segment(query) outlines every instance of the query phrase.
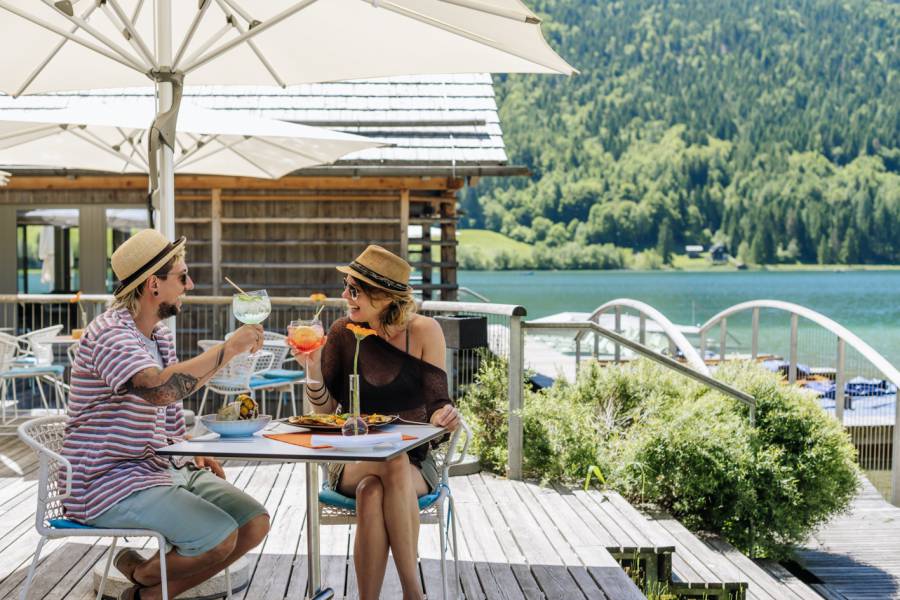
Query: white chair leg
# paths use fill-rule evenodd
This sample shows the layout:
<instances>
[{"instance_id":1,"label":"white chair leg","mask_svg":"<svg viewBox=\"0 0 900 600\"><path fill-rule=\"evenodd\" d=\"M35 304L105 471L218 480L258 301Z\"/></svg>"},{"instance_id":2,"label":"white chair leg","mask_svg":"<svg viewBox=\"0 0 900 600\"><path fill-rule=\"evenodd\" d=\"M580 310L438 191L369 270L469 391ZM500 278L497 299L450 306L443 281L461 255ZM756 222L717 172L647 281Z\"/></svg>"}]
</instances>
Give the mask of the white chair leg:
<instances>
[{"instance_id":1,"label":"white chair leg","mask_svg":"<svg viewBox=\"0 0 900 600\"><path fill-rule=\"evenodd\" d=\"M225 598L228 600L231 600L232 596L232 590L231 575L230 571L227 566L225 569L225 576L226 594Z\"/></svg>"},{"instance_id":2,"label":"white chair leg","mask_svg":"<svg viewBox=\"0 0 900 600\"><path fill-rule=\"evenodd\" d=\"M282 408L283 398L283 390L276 390L277 395L276 398L276 403L277 405L275 419L280 419L281 412Z\"/></svg>"},{"instance_id":3,"label":"white chair leg","mask_svg":"<svg viewBox=\"0 0 900 600\"><path fill-rule=\"evenodd\" d=\"M112 539L112 543L109 549L104 572L97 593L96 600L102 600L103 594L108 577L109 571L115 554L117 542L117 538L113 537Z\"/></svg>"},{"instance_id":4,"label":"white chair leg","mask_svg":"<svg viewBox=\"0 0 900 600\"><path fill-rule=\"evenodd\" d=\"M161 586L162 600L169 600L168 593L167 568L165 555L166 551L166 543L165 538L160 534L157 539L159 549L161 580Z\"/></svg>"},{"instance_id":5,"label":"white chair leg","mask_svg":"<svg viewBox=\"0 0 900 600\"><path fill-rule=\"evenodd\" d=\"M298 415L301 414L297 412L296 396L295 389L295 385L291 384L290 388L291 404L293 415Z\"/></svg>"},{"instance_id":6,"label":"white chair leg","mask_svg":"<svg viewBox=\"0 0 900 600\"><path fill-rule=\"evenodd\" d=\"M39 541L35 551L35 553L26 578L25 584L21 591L19 596L20 600L26 600L29 589L33 579L43 546L47 541L46 537L42 536Z\"/></svg>"},{"instance_id":7,"label":"white chair leg","mask_svg":"<svg viewBox=\"0 0 900 600\"><path fill-rule=\"evenodd\" d=\"M46 398L43 388L39 379L35 378L34 383L37 387L41 398L44 409L49 413L49 405Z\"/></svg>"},{"instance_id":8,"label":"white chair leg","mask_svg":"<svg viewBox=\"0 0 900 600\"><path fill-rule=\"evenodd\" d=\"M449 509L448 518L449 518L452 531L452 543L454 566L454 578L456 594L456 598L462 598L461 583L459 572L457 531L456 516L456 512L453 497L449 495L448 499L449 503Z\"/></svg>"},{"instance_id":9,"label":"white chair leg","mask_svg":"<svg viewBox=\"0 0 900 600\"><path fill-rule=\"evenodd\" d=\"M438 504L438 518L439 532L441 579L442 589L442 600L448 600L448 593L446 561L446 535L444 511L444 500L440 500Z\"/></svg>"}]
</instances>

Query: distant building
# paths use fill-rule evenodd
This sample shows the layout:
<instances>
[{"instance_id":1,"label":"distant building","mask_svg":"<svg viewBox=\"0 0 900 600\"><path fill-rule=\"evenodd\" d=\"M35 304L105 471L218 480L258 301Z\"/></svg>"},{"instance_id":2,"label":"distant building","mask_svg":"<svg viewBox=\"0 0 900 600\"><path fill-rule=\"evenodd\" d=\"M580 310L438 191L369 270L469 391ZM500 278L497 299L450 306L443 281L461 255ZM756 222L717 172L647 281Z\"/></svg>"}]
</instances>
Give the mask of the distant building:
<instances>
[{"instance_id":1,"label":"distant building","mask_svg":"<svg viewBox=\"0 0 900 600\"><path fill-rule=\"evenodd\" d=\"M699 258L704 249L702 245L685 245L685 251L689 259L690 258Z\"/></svg>"},{"instance_id":2,"label":"distant building","mask_svg":"<svg viewBox=\"0 0 900 600\"><path fill-rule=\"evenodd\" d=\"M722 263L727 262L728 256L727 249L723 243L716 243L711 246L709 250L709 254L710 260L714 263Z\"/></svg>"}]
</instances>

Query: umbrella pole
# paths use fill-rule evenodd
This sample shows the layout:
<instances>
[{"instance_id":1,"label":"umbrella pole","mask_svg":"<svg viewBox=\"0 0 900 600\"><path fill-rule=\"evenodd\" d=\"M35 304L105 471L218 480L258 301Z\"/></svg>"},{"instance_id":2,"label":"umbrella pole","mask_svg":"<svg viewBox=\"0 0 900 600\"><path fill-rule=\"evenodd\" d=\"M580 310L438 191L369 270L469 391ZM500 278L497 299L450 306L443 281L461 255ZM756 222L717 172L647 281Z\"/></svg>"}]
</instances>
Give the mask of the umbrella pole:
<instances>
[{"instance_id":1,"label":"umbrella pole","mask_svg":"<svg viewBox=\"0 0 900 600\"><path fill-rule=\"evenodd\" d=\"M156 227L168 240L175 240L174 173L174 157L173 148L162 142L159 146L159 177L158 184L159 210ZM170 0L157 0L157 53L159 65L168 67L172 66L172 17ZM157 116L170 110L173 102L173 85L171 81L161 81L157 78L156 85L158 97ZM175 318L171 317L165 320L174 338L176 334Z\"/></svg>"}]
</instances>

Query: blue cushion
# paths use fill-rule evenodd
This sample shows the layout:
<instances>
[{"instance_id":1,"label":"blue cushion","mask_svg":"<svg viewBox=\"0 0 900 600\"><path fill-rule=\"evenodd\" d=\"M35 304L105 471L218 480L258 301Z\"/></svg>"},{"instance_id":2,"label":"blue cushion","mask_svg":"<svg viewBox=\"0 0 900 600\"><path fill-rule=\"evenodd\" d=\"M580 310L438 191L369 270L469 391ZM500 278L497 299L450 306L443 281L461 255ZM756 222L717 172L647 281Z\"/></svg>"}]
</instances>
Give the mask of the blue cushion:
<instances>
[{"instance_id":1,"label":"blue cushion","mask_svg":"<svg viewBox=\"0 0 900 600\"><path fill-rule=\"evenodd\" d=\"M59 529L94 529L94 527L77 522L72 520L66 519L49 519L49 524L52 528Z\"/></svg>"},{"instance_id":2,"label":"blue cushion","mask_svg":"<svg viewBox=\"0 0 900 600\"><path fill-rule=\"evenodd\" d=\"M1 373L0 376L7 377L37 376L47 374L62 376L66 367L59 365L44 365L42 366L38 366L10 369Z\"/></svg>"},{"instance_id":3,"label":"blue cushion","mask_svg":"<svg viewBox=\"0 0 900 600\"><path fill-rule=\"evenodd\" d=\"M348 497L343 495L338 492L327 487L323 487L319 494L319 500L321 503L352 511L356 511L356 502L354 498ZM418 497L419 510L423 510L428 508L435 503L440 495L439 490L431 493Z\"/></svg>"},{"instance_id":4,"label":"blue cushion","mask_svg":"<svg viewBox=\"0 0 900 600\"><path fill-rule=\"evenodd\" d=\"M292 380L300 379L304 377L303 371L287 369L271 369L260 374L265 378L272 378L277 379L284 378Z\"/></svg>"},{"instance_id":5,"label":"blue cushion","mask_svg":"<svg viewBox=\"0 0 900 600\"><path fill-rule=\"evenodd\" d=\"M255 376L250 379L249 388L254 389L265 387L277 387L280 385L286 385L292 383L293 379L279 378L268 378Z\"/></svg>"}]
</instances>

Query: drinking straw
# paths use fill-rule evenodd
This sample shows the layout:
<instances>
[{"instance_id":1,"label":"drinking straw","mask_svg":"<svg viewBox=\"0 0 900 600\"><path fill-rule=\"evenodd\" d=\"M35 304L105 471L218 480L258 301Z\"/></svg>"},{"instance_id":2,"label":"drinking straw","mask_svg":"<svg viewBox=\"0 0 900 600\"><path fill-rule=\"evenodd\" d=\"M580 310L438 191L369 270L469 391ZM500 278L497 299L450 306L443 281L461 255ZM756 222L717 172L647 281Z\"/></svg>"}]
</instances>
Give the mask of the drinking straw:
<instances>
[{"instance_id":1,"label":"drinking straw","mask_svg":"<svg viewBox=\"0 0 900 600\"><path fill-rule=\"evenodd\" d=\"M236 290L242 294L247 294L239 286L232 281L226 276L227 277L224 277L225 281L232 285Z\"/></svg>"}]
</instances>

